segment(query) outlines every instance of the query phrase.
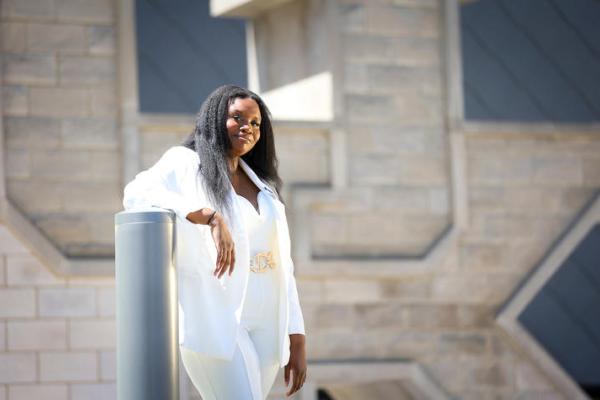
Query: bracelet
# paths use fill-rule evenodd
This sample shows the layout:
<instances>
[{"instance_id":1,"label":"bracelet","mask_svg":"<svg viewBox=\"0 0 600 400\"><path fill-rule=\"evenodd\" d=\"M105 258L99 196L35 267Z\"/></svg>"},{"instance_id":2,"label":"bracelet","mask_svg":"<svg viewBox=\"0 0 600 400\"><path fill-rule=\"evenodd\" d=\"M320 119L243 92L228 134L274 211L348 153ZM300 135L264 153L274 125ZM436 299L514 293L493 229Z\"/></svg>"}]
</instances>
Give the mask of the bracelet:
<instances>
[{"instance_id":1,"label":"bracelet","mask_svg":"<svg viewBox=\"0 0 600 400\"><path fill-rule=\"evenodd\" d=\"M207 222L206 225L210 225L211 222L215 215L216 215L217 211L215 210L210 217Z\"/></svg>"}]
</instances>

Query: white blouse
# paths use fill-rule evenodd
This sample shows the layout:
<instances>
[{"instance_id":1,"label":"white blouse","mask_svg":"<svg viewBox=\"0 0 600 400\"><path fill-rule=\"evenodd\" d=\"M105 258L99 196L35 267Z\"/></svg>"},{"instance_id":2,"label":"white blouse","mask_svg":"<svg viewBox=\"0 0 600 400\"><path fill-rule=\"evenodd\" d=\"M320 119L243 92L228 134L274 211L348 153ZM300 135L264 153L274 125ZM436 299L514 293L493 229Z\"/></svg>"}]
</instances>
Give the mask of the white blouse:
<instances>
[{"instance_id":1,"label":"white blouse","mask_svg":"<svg viewBox=\"0 0 600 400\"><path fill-rule=\"evenodd\" d=\"M265 205L262 196L266 195L260 190L257 196L259 210L257 211L250 201L243 196L236 194L240 201L247 228L250 248L250 257L258 253L263 252L272 251L275 245L276 235L276 230L274 216L270 213L270 208Z\"/></svg>"}]
</instances>

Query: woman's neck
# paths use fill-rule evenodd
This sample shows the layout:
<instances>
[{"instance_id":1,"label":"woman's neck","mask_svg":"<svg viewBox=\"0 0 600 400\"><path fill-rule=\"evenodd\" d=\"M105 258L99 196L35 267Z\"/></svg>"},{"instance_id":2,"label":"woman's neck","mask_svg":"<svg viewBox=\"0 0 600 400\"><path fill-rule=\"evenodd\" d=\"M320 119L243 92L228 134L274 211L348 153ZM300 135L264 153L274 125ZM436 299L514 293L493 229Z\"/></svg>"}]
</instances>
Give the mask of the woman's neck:
<instances>
[{"instance_id":1,"label":"woman's neck","mask_svg":"<svg viewBox=\"0 0 600 400\"><path fill-rule=\"evenodd\" d=\"M239 165L239 156L237 157L233 157L228 159L229 169L230 167L230 171L233 175L237 170Z\"/></svg>"}]
</instances>

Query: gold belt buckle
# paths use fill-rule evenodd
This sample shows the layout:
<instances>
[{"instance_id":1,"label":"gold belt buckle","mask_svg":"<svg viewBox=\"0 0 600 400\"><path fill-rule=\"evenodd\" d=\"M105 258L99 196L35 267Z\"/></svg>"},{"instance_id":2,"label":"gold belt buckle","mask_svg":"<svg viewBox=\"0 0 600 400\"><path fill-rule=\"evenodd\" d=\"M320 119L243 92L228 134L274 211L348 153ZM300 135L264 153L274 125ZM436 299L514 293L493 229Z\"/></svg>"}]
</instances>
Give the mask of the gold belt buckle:
<instances>
[{"instance_id":1,"label":"gold belt buckle","mask_svg":"<svg viewBox=\"0 0 600 400\"><path fill-rule=\"evenodd\" d=\"M250 269L252 272L259 273L265 272L269 269L274 269L276 266L271 251L266 252L258 253L253 257L251 257L250 262Z\"/></svg>"}]
</instances>

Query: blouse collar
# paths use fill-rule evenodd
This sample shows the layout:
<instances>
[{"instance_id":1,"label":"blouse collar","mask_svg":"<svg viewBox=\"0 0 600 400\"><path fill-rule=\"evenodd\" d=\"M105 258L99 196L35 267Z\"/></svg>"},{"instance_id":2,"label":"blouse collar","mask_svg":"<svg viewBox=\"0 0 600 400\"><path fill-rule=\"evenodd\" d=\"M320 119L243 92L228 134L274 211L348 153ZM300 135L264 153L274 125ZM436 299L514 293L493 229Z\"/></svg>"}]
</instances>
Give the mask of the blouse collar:
<instances>
[{"instance_id":1,"label":"blouse collar","mask_svg":"<svg viewBox=\"0 0 600 400\"><path fill-rule=\"evenodd\" d=\"M275 199L278 199L276 192L260 179L247 163L240 157L239 159L239 163L248 176L258 188L262 191L264 191L270 195Z\"/></svg>"}]
</instances>

